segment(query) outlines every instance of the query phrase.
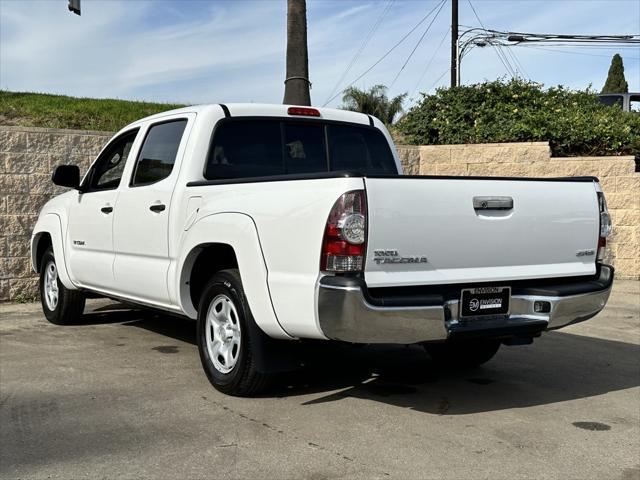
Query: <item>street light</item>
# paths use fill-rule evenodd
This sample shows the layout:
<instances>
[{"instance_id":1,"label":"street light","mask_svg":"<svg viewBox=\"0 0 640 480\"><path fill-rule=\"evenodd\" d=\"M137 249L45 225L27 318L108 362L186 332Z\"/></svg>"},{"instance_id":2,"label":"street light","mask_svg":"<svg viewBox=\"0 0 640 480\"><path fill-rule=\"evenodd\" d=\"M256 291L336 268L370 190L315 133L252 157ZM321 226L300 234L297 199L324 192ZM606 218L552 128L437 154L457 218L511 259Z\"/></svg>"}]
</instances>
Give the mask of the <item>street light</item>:
<instances>
[{"instance_id":1,"label":"street light","mask_svg":"<svg viewBox=\"0 0 640 480\"><path fill-rule=\"evenodd\" d=\"M81 0L68 0L68 10L80 16L81 14L81 8L80 4Z\"/></svg>"}]
</instances>

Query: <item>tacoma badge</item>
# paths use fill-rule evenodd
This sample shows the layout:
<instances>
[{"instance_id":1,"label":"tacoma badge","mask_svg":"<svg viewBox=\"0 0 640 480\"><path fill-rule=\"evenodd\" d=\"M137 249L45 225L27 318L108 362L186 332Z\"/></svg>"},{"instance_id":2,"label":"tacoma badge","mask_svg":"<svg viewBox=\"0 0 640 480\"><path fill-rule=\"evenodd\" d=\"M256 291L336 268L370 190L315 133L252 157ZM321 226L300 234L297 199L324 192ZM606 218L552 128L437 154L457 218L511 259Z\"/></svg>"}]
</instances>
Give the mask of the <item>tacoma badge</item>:
<instances>
[{"instance_id":1,"label":"tacoma badge","mask_svg":"<svg viewBox=\"0 0 640 480\"><path fill-rule=\"evenodd\" d=\"M427 263L428 261L426 256L399 256L398 250L388 249L380 249L378 250L374 250L374 259L373 259L376 264L384 264L391 263L389 264L406 263Z\"/></svg>"}]
</instances>

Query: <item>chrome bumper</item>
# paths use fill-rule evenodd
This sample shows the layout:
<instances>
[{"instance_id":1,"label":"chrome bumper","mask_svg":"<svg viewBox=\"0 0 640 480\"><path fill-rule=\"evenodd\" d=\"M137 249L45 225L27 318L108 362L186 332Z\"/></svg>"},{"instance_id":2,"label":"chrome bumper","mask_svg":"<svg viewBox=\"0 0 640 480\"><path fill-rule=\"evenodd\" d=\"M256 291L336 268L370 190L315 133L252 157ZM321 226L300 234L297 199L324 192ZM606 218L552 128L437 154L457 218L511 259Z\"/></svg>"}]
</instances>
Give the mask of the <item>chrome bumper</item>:
<instances>
[{"instance_id":1,"label":"chrome bumper","mask_svg":"<svg viewBox=\"0 0 640 480\"><path fill-rule=\"evenodd\" d=\"M326 338L354 343L386 343L407 344L434 341L443 341L454 335L471 335L482 334L490 336L533 335L545 330L551 330L589 319L599 313L604 307L610 294L613 280L613 268L603 265L598 279L580 284L579 294L557 295L539 294L540 289L530 288L532 294L515 294L511 296L509 315L484 318L459 320L459 299L446 300L435 295L427 298L424 305L398 306L383 306L378 303L389 303L370 297L362 280L344 277L323 277L318 284L318 316L320 326ZM534 312L535 301L545 301L550 303L550 311L546 313Z\"/></svg>"}]
</instances>

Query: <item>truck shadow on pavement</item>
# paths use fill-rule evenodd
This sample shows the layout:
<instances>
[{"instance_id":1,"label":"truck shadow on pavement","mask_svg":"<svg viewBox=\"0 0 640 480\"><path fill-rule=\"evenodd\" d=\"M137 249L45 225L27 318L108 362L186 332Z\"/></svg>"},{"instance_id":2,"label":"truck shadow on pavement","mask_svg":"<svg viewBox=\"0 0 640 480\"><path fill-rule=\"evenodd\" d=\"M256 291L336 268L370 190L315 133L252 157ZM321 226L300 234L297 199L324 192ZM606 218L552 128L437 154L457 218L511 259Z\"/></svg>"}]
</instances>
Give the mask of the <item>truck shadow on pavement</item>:
<instances>
[{"instance_id":1,"label":"truck shadow on pavement","mask_svg":"<svg viewBox=\"0 0 640 480\"><path fill-rule=\"evenodd\" d=\"M302 366L299 370L280 375L263 397L304 397L302 405L309 406L351 398L365 399L437 415L460 415L542 405L595 396L640 386L640 345L560 332L549 332L534 341L533 345L512 347L503 346L494 359L480 368L465 371L436 367L421 346L357 346L318 341L304 343L299 349ZM139 328L195 346L196 332L195 322L138 310L129 310L131 318L122 310L99 317L110 323L109 315L114 315L122 325ZM89 323L95 321L92 313L86 316ZM186 353L198 355L194 347Z\"/></svg>"},{"instance_id":2,"label":"truck shadow on pavement","mask_svg":"<svg viewBox=\"0 0 640 480\"><path fill-rule=\"evenodd\" d=\"M378 401L437 415L459 415L544 405L600 395L613 391L625 390L640 385L639 364L640 346L626 343L557 332L552 332L535 341L533 345L517 347L503 347L494 359L480 368L469 370L439 369L419 347L371 347L358 359L346 357L344 361L369 367L370 377L341 390L304 402L305 406L340 400L349 397ZM320 392L319 386L324 382L331 390L331 381L327 377L340 370L331 367L307 377L306 386L293 387L294 393Z\"/></svg>"}]
</instances>

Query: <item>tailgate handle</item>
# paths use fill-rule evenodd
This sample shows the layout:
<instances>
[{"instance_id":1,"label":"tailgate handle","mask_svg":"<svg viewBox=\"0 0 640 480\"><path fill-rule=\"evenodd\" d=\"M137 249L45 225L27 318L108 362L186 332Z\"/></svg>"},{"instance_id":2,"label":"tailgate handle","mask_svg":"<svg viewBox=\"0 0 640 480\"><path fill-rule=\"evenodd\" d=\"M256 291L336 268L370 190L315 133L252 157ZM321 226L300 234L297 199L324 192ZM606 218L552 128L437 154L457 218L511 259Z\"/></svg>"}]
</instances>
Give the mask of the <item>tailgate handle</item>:
<instances>
[{"instance_id":1,"label":"tailgate handle","mask_svg":"<svg viewBox=\"0 0 640 480\"><path fill-rule=\"evenodd\" d=\"M473 204L474 210L509 210L513 209L513 198L505 196L481 196L477 197L473 197Z\"/></svg>"}]
</instances>

